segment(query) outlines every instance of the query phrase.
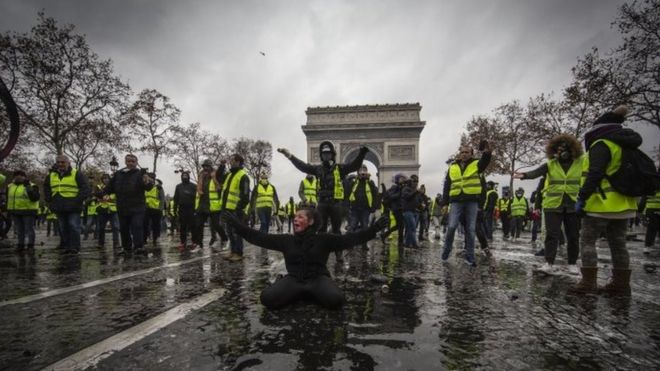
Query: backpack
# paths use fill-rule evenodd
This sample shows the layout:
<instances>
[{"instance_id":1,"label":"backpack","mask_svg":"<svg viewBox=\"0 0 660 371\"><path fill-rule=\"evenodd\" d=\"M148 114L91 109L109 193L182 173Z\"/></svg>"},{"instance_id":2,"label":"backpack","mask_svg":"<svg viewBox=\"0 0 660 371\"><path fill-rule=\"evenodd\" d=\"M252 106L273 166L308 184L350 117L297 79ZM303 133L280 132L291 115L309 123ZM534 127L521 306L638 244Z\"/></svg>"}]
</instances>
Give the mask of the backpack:
<instances>
[{"instance_id":1,"label":"backpack","mask_svg":"<svg viewBox=\"0 0 660 371\"><path fill-rule=\"evenodd\" d=\"M654 195L660 188L660 175L656 169L654 161L638 148L630 148L622 147L621 165L618 170L609 176L607 178L613 188L618 192L627 196L638 197L646 195Z\"/></svg>"}]
</instances>

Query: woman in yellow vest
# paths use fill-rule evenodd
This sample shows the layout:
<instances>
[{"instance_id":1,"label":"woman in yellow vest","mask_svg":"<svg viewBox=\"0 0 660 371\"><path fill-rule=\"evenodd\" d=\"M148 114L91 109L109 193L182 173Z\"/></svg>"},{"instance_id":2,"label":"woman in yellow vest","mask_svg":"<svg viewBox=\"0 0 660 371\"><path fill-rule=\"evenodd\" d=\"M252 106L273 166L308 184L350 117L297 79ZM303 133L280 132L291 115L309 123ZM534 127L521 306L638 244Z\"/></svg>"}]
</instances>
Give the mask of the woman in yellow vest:
<instances>
[{"instance_id":1,"label":"woman in yellow vest","mask_svg":"<svg viewBox=\"0 0 660 371\"><path fill-rule=\"evenodd\" d=\"M547 162L532 171L514 174L514 178L521 179L534 179L544 175L545 179L542 194L542 203L546 232L546 237L544 243L544 254L546 262L538 271L548 274L555 273L554 264L563 224L567 239L567 245L568 269L569 273L577 275L579 271L576 264L579 254L579 220L575 212L575 202L577 198L582 170L583 152L580 144L576 138L569 134L561 134L551 138L546 147Z\"/></svg>"},{"instance_id":2,"label":"woman in yellow vest","mask_svg":"<svg viewBox=\"0 0 660 371\"><path fill-rule=\"evenodd\" d=\"M20 170L16 170L13 174L13 182L8 185L7 192L7 210L11 216L18 240L17 245L17 250L24 250L27 241L27 248L30 250L34 249L35 236L34 225L39 208L39 199L40 197L38 187L29 181L24 171Z\"/></svg>"},{"instance_id":3,"label":"woman in yellow vest","mask_svg":"<svg viewBox=\"0 0 660 371\"><path fill-rule=\"evenodd\" d=\"M626 238L628 219L635 217L637 209L635 198L618 192L609 183L607 176L615 173L621 165L622 147L637 148L642 142L641 136L632 130L622 127L627 111L626 107L621 106L613 111L606 113L597 119L592 128L585 133L585 147L588 153L583 163L583 177L575 208L578 215L583 215L581 236L582 264L581 270L582 278L574 290L581 292L594 292L597 288L597 270L598 256L595 244L602 233L606 235L611 253L613 267L611 281L603 288L604 292L611 294L630 295L630 279L629 256L626 246Z\"/></svg>"}]
</instances>

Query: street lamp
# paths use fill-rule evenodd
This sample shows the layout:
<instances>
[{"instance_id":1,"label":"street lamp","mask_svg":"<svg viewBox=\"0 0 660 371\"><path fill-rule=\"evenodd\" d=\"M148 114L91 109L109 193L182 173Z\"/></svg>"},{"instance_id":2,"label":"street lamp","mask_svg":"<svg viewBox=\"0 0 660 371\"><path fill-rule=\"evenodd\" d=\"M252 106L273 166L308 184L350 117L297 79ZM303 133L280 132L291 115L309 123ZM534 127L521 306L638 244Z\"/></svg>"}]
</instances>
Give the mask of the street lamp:
<instances>
[{"instance_id":1,"label":"street lamp","mask_svg":"<svg viewBox=\"0 0 660 371\"><path fill-rule=\"evenodd\" d=\"M113 155L113 156L110 162L109 163L111 170L111 171L113 174L117 171L119 164L117 161L116 156Z\"/></svg>"}]
</instances>

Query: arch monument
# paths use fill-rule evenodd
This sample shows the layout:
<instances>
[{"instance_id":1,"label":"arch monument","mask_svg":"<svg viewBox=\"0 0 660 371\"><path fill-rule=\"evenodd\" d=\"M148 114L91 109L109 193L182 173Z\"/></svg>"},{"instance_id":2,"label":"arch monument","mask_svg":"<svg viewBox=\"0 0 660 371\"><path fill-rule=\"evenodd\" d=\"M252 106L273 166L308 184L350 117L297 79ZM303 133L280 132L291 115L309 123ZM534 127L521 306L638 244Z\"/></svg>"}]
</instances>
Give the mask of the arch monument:
<instances>
[{"instance_id":1,"label":"arch monument","mask_svg":"<svg viewBox=\"0 0 660 371\"><path fill-rule=\"evenodd\" d=\"M401 172L408 176L419 173L419 139L426 122L420 120L420 103L401 104L344 106L326 107L310 107L306 109L307 121L302 127L307 140L307 161L316 164L320 163L318 148L322 141L327 140L333 143L337 152L337 162L342 163L355 159L362 144L370 149L365 159L374 164L378 170L378 182L389 186L393 175Z\"/></svg>"}]
</instances>

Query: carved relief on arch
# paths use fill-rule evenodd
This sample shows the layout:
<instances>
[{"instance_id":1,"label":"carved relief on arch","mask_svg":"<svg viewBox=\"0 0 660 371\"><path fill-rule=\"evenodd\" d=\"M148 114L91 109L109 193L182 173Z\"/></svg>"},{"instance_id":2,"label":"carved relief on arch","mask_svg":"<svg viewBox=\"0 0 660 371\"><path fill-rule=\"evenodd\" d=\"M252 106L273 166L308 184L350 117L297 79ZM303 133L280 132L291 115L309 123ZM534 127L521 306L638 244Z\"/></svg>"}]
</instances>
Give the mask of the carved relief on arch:
<instances>
[{"instance_id":1,"label":"carved relief on arch","mask_svg":"<svg viewBox=\"0 0 660 371\"><path fill-rule=\"evenodd\" d=\"M352 142L348 143L340 143L340 159L345 160L350 153L355 150L364 145L370 149L380 160L380 162L384 161L384 142L375 142L361 143Z\"/></svg>"}]
</instances>

